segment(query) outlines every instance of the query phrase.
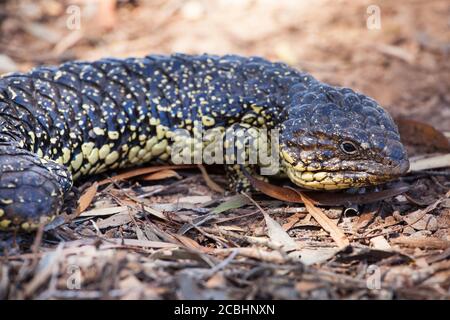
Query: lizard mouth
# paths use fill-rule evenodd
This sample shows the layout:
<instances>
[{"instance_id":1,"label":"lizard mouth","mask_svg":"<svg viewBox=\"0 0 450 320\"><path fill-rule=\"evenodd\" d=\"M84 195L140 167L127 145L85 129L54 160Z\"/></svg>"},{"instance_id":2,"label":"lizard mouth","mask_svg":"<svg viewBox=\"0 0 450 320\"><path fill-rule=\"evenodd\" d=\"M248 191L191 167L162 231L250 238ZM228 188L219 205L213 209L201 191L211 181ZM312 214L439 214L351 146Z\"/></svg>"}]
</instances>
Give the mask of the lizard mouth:
<instances>
[{"instance_id":1,"label":"lizard mouth","mask_svg":"<svg viewBox=\"0 0 450 320\"><path fill-rule=\"evenodd\" d=\"M334 190L382 184L396 179L407 172L409 168L409 161L406 160L393 167L387 167L380 164L377 168L373 168L369 171L353 171L349 170L337 171L328 171L324 170L314 171L303 171L297 170L285 163L287 175L293 183L304 188L322 190Z\"/></svg>"}]
</instances>

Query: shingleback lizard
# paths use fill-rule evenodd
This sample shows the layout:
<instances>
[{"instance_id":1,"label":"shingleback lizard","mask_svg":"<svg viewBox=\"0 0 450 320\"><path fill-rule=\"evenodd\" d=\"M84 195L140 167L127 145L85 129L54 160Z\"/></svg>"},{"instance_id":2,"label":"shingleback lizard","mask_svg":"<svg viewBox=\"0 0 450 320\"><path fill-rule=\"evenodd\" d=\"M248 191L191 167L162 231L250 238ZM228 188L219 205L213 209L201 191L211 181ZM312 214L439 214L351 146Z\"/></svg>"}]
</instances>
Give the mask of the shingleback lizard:
<instances>
[{"instance_id":1,"label":"shingleback lizard","mask_svg":"<svg viewBox=\"0 0 450 320\"><path fill-rule=\"evenodd\" d=\"M151 55L143 58L105 59L92 62L68 62L56 67L39 67L27 73L14 73L0 77L0 230L33 230L42 219L49 221L61 211L64 199L75 179L110 170L139 165L156 160L169 163L174 130L182 128L192 132L198 124L205 129L215 128L224 133L228 128L238 129L265 128L279 130L279 163L282 171L296 184L305 188L329 190L380 184L394 179L408 171L409 163L396 126L389 114L374 100L351 89L331 86L318 81L311 76L281 63L273 63L258 57L173 54L169 56ZM227 168L234 188L238 190L248 187L238 165L228 164Z\"/></svg>"}]
</instances>

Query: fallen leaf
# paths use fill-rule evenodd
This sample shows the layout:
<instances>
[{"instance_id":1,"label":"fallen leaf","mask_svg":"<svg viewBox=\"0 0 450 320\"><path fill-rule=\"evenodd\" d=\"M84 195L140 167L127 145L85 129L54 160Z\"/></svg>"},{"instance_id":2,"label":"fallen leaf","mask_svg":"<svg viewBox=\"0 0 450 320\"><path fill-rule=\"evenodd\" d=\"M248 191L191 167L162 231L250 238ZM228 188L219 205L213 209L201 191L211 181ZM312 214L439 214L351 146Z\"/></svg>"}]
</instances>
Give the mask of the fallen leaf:
<instances>
[{"instance_id":1,"label":"fallen leaf","mask_svg":"<svg viewBox=\"0 0 450 320\"><path fill-rule=\"evenodd\" d=\"M403 193L407 192L412 186L404 184L399 183L391 188L375 192L368 192L360 194L351 194L340 192L301 192L306 195L311 199L315 201L318 205L337 206L341 205L344 206L349 207L356 204L368 204L377 202L382 200L389 199Z\"/></svg>"},{"instance_id":2,"label":"fallen leaf","mask_svg":"<svg viewBox=\"0 0 450 320\"><path fill-rule=\"evenodd\" d=\"M155 216L163 220L164 220L168 221L167 217L161 212L151 207L147 206L143 206L143 208L146 212Z\"/></svg>"},{"instance_id":3,"label":"fallen leaf","mask_svg":"<svg viewBox=\"0 0 450 320\"><path fill-rule=\"evenodd\" d=\"M415 211L410 213L402 219L409 225L407 226L411 226L415 224L421 220L430 212L436 209L438 206L440 204L450 197L450 191L448 191L444 197L442 197L423 209L419 209ZM431 223L436 224L436 221ZM429 222L429 219L425 220ZM416 225L417 228L420 225Z\"/></svg>"},{"instance_id":4,"label":"fallen leaf","mask_svg":"<svg viewBox=\"0 0 450 320\"><path fill-rule=\"evenodd\" d=\"M136 236L138 239L139 240L149 240L146 236L146 234L142 230L136 223L135 230Z\"/></svg>"},{"instance_id":5,"label":"fallen leaf","mask_svg":"<svg viewBox=\"0 0 450 320\"><path fill-rule=\"evenodd\" d=\"M55 250L47 253L41 258L37 267L37 270L34 275L30 282L28 282L24 288L24 293L26 297L31 295L50 277L54 270L54 268L58 268L58 261L62 258L61 255L64 247L64 243L60 243Z\"/></svg>"},{"instance_id":6,"label":"fallen leaf","mask_svg":"<svg viewBox=\"0 0 450 320\"><path fill-rule=\"evenodd\" d=\"M396 118L395 121L398 127L400 134L402 142L406 144L415 145L420 145L421 147L425 147L430 151L435 151L450 152L450 144L448 140L445 135L430 125L419 121L408 119L400 118Z\"/></svg>"},{"instance_id":7,"label":"fallen leaf","mask_svg":"<svg viewBox=\"0 0 450 320\"><path fill-rule=\"evenodd\" d=\"M94 216L101 216L110 215L118 213L127 212L129 207L125 206L119 206L117 207L111 207L94 209L84 212L79 215L79 217Z\"/></svg>"},{"instance_id":8,"label":"fallen leaf","mask_svg":"<svg viewBox=\"0 0 450 320\"><path fill-rule=\"evenodd\" d=\"M208 214L206 215L200 216L195 218L187 223L186 223L179 229L177 233L181 235L185 234L187 232L193 228L196 227L198 227L206 223L207 222L212 220L215 219L215 215L213 214Z\"/></svg>"},{"instance_id":9,"label":"fallen leaf","mask_svg":"<svg viewBox=\"0 0 450 320\"><path fill-rule=\"evenodd\" d=\"M224 254L228 255L233 252L236 251L238 255L263 261L271 263L286 263L286 258L278 251L269 251L262 249L258 247L240 247L238 248L214 249L213 252L215 254Z\"/></svg>"},{"instance_id":10,"label":"fallen leaf","mask_svg":"<svg viewBox=\"0 0 450 320\"><path fill-rule=\"evenodd\" d=\"M272 218L265 212L263 212L264 217L268 231L268 235L271 240L275 243L281 244L284 251L290 251L298 249L298 245L288 234L281 226L281 225Z\"/></svg>"},{"instance_id":11,"label":"fallen leaf","mask_svg":"<svg viewBox=\"0 0 450 320\"><path fill-rule=\"evenodd\" d=\"M369 223L373 221L375 217L375 212L363 212L362 214L358 216L358 219L356 223L354 224L353 229L353 230L357 232L359 230L363 228L366 228L369 224Z\"/></svg>"},{"instance_id":12,"label":"fallen leaf","mask_svg":"<svg viewBox=\"0 0 450 320\"><path fill-rule=\"evenodd\" d=\"M194 240L188 237L178 234L170 234L175 238L182 244L186 247L190 249L191 249L205 253L207 253L211 252L212 248L203 247Z\"/></svg>"},{"instance_id":13,"label":"fallen leaf","mask_svg":"<svg viewBox=\"0 0 450 320\"><path fill-rule=\"evenodd\" d=\"M118 246L124 246L122 245L129 246L141 247L154 248L165 248L167 249L179 247L179 245L171 243L164 242L158 241L143 240L133 239L108 239L108 241L103 244L100 248L104 249L108 248L112 248ZM113 244L110 243L112 242Z\"/></svg>"},{"instance_id":14,"label":"fallen leaf","mask_svg":"<svg viewBox=\"0 0 450 320\"><path fill-rule=\"evenodd\" d=\"M300 262L308 266L308 265L319 264L324 262L330 259L336 255L341 249L336 248L324 247L320 247L316 248L303 248L295 252L300 255Z\"/></svg>"},{"instance_id":15,"label":"fallen leaf","mask_svg":"<svg viewBox=\"0 0 450 320\"><path fill-rule=\"evenodd\" d=\"M163 170L172 169L174 170L181 169L196 168L196 165L168 165L166 166L155 166L130 170L126 172L117 175L100 181L99 183L98 181L99 186L113 182L130 179L131 178L144 175L147 174L157 172Z\"/></svg>"},{"instance_id":16,"label":"fallen leaf","mask_svg":"<svg viewBox=\"0 0 450 320\"><path fill-rule=\"evenodd\" d=\"M214 191L215 191L222 194L225 193L225 190L215 182L211 179L203 165L199 164L198 167L200 170L202 174L202 176L206 183L208 187Z\"/></svg>"},{"instance_id":17,"label":"fallen leaf","mask_svg":"<svg viewBox=\"0 0 450 320\"><path fill-rule=\"evenodd\" d=\"M228 225L230 226L218 226L216 227L220 230L231 231L242 232L246 232L247 230L241 227L232 225Z\"/></svg>"},{"instance_id":18,"label":"fallen leaf","mask_svg":"<svg viewBox=\"0 0 450 320\"><path fill-rule=\"evenodd\" d=\"M403 218L404 221L410 226L416 230L429 230L433 232L437 230L439 226L438 227L438 222L436 218L431 214L424 214L424 216L420 210L417 211L413 212L404 217Z\"/></svg>"},{"instance_id":19,"label":"fallen leaf","mask_svg":"<svg viewBox=\"0 0 450 320\"><path fill-rule=\"evenodd\" d=\"M450 167L450 154L443 154L445 155L432 156L432 157L413 160L410 163L410 167L409 171L419 171L424 170L441 168L446 167Z\"/></svg>"},{"instance_id":20,"label":"fallen leaf","mask_svg":"<svg viewBox=\"0 0 450 320\"><path fill-rule=\"evenodd\" d=\"M177 200L181 203L196 204L203 204L211 201L212 200L211 196L187 196L185 197L181 197Z\"/></svg>"},{"instance_id":21,"label":"fallen leaf","mask_svg":"<svg viewBox=\"0 0 450 320\"><path fill-rule=\"evenodd\" d=\"M175 178L179 179L183 178L175 171L170 169L163 169L165 170L158 171L154 173L152 173L148 175L143 176L141 179L147 181L164 180L162 179Z\"/></svg>"},{"instance_id":22,"label":"fallen leaf","mask_svg":"<svg viewBox=\"0 0 450 320\"><path fill-rule=\"evenodd\" d=\"M297 192L289 188L285 188L270 184L264 181L257 179L253 177L244 170L244 174L249 180L253 187L259 190L265 194L276 199L284 201L298 203L303 203Z\"/></svg>"},{"instance_id":23,"label":"fallen leaf","mask_svg":"<svg viewBox=\"0 0 450 320\"><path fill-rule=\"evenodd\" d=\"M77 211L78 213L82 213L84 211L89 207L93 200L98 190L98 185L100 185L96 182L95 182L87 189L86 189L79 199L79 203Z\"/></svg>"},{"instance_id":24,"label":"fallen leaf","mask_svg":"<svg viewBox=\"0 0 450 320\"><path fill-rule=\"evenodd\" d=\"M348 246L349 246L350 242L346 236L331 219L328 218L319 208L315 207L312 201L307 196L300 192L300 196L301 196L306 207L308 211L317 222L321 225L323 229L330 233L330 235L337 244L339 248L343 249Z\"/></svg>"},{"instance_id":25,"label":"fallen leaf","mask_svg":"<svg viewBox=\"0 0 450 320\"><path fill-rule=\"evenodd\" d=\"M305 213L303 212L298 212L294 214L287 218L288 222L287 222L282 226L285 231L289 231L301 218L305 217Z\"/></svg>"},{"instance_id":26,"label":"fallen leaf","mask_svg":"<svg viewBox=\"0 0 450 320\"><path fill-rule=\"evenodd\" d=\"M410 189L410 185L400 184L391 188L376 192L369 192L362 194L350 194L342 192L330 192L308 191L303 189L287 187L280 187L255 178L244 171L244 173L254 187L269 196L282 201L297 203L304 203L298 192L308 196L313 203L318 205L335 206L341 205L348 206L355 204L366 204L375 202L390 198L403 193Z\"/></svg>"},{"instance_id":27,"label":"fallen leaf","mask_svg":"<svg viewBox=\"0 0 450 320\"><path fill-rule=\"evenodd\" d=\"M132 221L132 217L131 219L129 212L125 212L123 213L119 213L100 221L96 223L99 229L105 229L111 227L117 227L128 223Z\"/></svg>"},{"instance_id":28,"label":"fallen leaf","mask_svg":"<svg viewBox=\"0 0 450 320\"><path fill-rule=\"evenodd\" d=\"M231 197L226 201L222 203L212 210L211 213L217 214L230 210L240 208L245 205L250 203L250 202L246 196L239 194Z\"/></svg>"},{"instance_id":29,"label":"fallen leaf","mask_svg":"<svg viewBox=\"0 0 450 320\"><path fill-rule=\"evenodd\" d=\"M177 202L179 203L156 203L152 204L152 208L156 209L157 210L168 212L174 212L185 209L192 209L196 208L196 204L188 203L181 203Z\"/></svg>"},{"instance_id":30,"label":"fallen leaf","mask_svg":"<svg viewBox=\"0 0 450 320\"><path fill-rule=\"evenodd\" d=\"M421 237L423 238L415 237L412 238L410 237L401 236L390 241L394 244L402 245L415 248L429 248L446 250L446 249L450 248L450 241L443 240L439 238L433 237Z\"/></svg>"},{"instance_id":31,"label":"fallen leaf","mask_svg":"<svg viewBox=\"0 0 450 320\"><path fill-rule=\"evenodd\" d=\"M283 250L288 251L292 251L298 249L298 245L297 244L282 227L281 225L272 218L248 195L244 194L248 197L248 199L256 205L263 215L266 223L269 238L276 244L281 246Z\"/></svg>"},{"instance_id":32,"label":"fallen leaf","mask_svg":"<svg viewBox=\"0 0 450 320\"><path fill-rule=\"evenodd\" d=\"M381 236L374 237L370 239L370 241L373 247L374 248L378 250L391 251L392 249L392 248L389 243L384 237L384 236L379 235Z\"/></svg>"}]
</instances>

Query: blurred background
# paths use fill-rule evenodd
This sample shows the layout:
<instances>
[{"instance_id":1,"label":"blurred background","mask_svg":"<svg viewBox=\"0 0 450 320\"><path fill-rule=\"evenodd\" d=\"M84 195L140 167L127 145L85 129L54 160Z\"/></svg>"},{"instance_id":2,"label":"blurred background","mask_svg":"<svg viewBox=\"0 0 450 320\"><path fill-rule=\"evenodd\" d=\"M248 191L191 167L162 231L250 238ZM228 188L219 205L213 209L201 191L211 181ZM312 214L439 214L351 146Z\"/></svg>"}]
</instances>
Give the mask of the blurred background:
<instances>
[{"instance_id":1,"label":"blurred background","mask_svg":"<svg viewBox=\"0 0 450 320\"><path fill-rule=\"evenodd\" d=\"M375 98L394 115L425 121L442 130L450 130L450 4L448 0L358 1L317 0L313 1L297 0L185 0L73 0L69 1L41 0L0 0L0 74L17 71L25 71L37 65L54 64L73 59L91 60L107 56L121 57L174 52L256 55L285 62L310 73L317 78L330 84L351 87Z\"/></svg>"}]
</instances>

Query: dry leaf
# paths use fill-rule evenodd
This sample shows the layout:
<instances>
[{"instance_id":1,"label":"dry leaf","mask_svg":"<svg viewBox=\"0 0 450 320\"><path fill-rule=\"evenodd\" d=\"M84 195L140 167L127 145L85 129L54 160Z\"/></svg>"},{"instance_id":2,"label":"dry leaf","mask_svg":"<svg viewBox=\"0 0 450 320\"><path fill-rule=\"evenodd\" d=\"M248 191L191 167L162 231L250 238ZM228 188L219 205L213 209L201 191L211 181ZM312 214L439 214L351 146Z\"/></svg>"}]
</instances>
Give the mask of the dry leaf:
<instances>
[{"instance_id":1,"label":"dry leaf","mask_svg":"<svg viewBox=\"0 0 450 320\"><path fill-rule=\"evenodd\" d=\"M288 222L287 222L282 226L285 231L289 231L301 218L305 217L305 213L303 212L298 212L294 214L287 218Z\"/></svg>"},{"instance_id":2,"label":"dry leaf","mask_svg":"<svg viewBox=\"0 0 450 320\"><path fill-rule=\"evenodd\" d=\"M224 212L230 210L239 208L251 202L244 195L238 194L231 197L227 200L219 205L210 212L216 214Z\"/></svg>"},{"instance_id":3,"label":"dry leaf","mask_svg":"<svg viewBox=\"0 0 450 320\"><path fill-rule=\"evenodd\" d=\"M253 177L244 170L244 174L249 180L253 187L259 190L265 194L276 199L284 201L298 203L303 203L297 192L289 188L285 188L270 184L264 181L257 179Z\"/></svg>"},{"instance_id":4,"label":"dry leaf","mask_svg":"<svg viewBox=\"0 0 450 320\"><path fill-rule=\"evenodd\" d=\"M427 158L418 159L416 160L412 160L410 163L410 171L419 171L424 170L441 168L446 167L450 167L450 154L443 154L445 155L440 155Z\"/></svg>"},{"instance_id":5,"label":"dry leaf","mask_svg":"<svg viewBox=\"0 0 450 320\"><path fill-rule=\"evenodd\" d=\"M203 165L199 164L198 167L199 168L206 183L208 187L214 191L215 191L222 194L225 193L225 190L215 182L211 179Z\"/></svg>"},{"instance_id":6,"label":"dry leaf","mask_svg":"<svg viewBox=\"0 0 450 320\"><path fill-rule=\"evenodd\" d=\"M216 227L220 230L230 231L243 232L245 232L249 231L241 227L232 225L228 225L230 226L218 226Z\"/></svg>"},{"instance_id":7,"label":"dry leaf","mask_svg":"<svg viewBox=\"0 0 450 320\"><path fill-rule=\"evenodd\" d=\"M371 221L373 221L375 214L374 212L363 212L363 213L359 215L357 222L353 225L353 230L357 232L359 230L363 228L366 228Z\"/></svg>"},{"instance_id":8,"label":"dry leaf","mask_svg":"<svg viewBox=\"0 0 450 320\"><path fill-rule=\"evenodd\" d=\"M324 214L319 208L315 207L313 203L307 196L302 193L300 193L301 196L308 211L312 216L326 231L330 233L330 235L337 244L339 248L344 249L342 248L348 247L350 243L348 239L344 233L339 229L337 225Z\"/></svg>"},{"instance_id":9,"label":"dry leaf","mask_svg":"<svg viewBox=\"0 0 450 320\"><path fill-rule=\"evenodd\" d=\"M138 239L139 240L149 240L146 236L146 235L136 223L135 230L136 236Z\"/></svg>"},{"instance_id":10,"label":"dry leaf","mask_svg":"<svg viewBox=\"0 0 450 320\"><path fill-rule=\"evenodd\" d=\"M24 293L27 297L34 293L51 275L54 269L58 267L58 261L63 257L61 256L64 245L63 243L60 243L54 251L49 252L44 255L40 261L34 276L29 283L27 283L24 289Z\"/></svg>"},{"instance_id":11,"label":"dry leaf","mask_svg":"<svg viewBox=\"0 0 450 320\"><path fill-rule=\"evenodd\" d=\"M389 243L384 237L385 236L376 236L378 237L371 238L370 241L374 248L378 250L391 251L392 249L392 248Z\"/></svg>"},{"instance_id":12,"label":"dry leaf","mask_svg":"<svg viewBox=\"0 0 450 320\"><path fill-rule=\"evenodd\" d=\"M282 201L297 203L304 203L298 192L308 196L313 203L318 205L335 206L341 205L348 206L355 204L366 204L375 202L390 198L403 193L410 189L409 185L400 184L391 188L376 192L370 192L362 194L350 194L342 192L330 192L308 191L297 188L285 187L280 187L255 178L244 171L244 173L254 187L269 196Z\"/></svg>"},{"instance_id":13,"label":"dry leaf","mask_svg":"<svg viewBox=\"0 0 450 320\"><path fill-rule=\"evenodd\" d=\"M185 236L178 234L170 234L175 238L181 243L188 248L191 249L205 253L209 253L214 249L210 248L204 247L199 244L194 240Z\"/></svg>"},{"instance_id":14,"label":"dry leaf","mask_svg":"<svg viewBox=\"0 0 450 320\"><path fill-rule=\"evenodd\" d=\"M94 216L101 216L110 215L118 213L127 212L129 207L125 206L119 206L117 207L111 207L94 209L84 212L79 215L79 217Z\"/></svg>"},{"instance_id":15,"label":"dry leaf","mask_svg":"<svg viewBox=\"0 0 450 320\"><path fill-rule=\"evenodd\" d=\"M419 210L411 213L403 217L403 220L410 226L416 230L429 230L433 232L437 230L439 228L438 221L434 215L430 214L423 214L423 212Z\"/></svg>"},{"instance_id":16,"label":"dry leaf","mask_svg":"<svg viewBox=\"0 0 450 320\"><path fill-rule=\"evenodd\" d=\"M281 226L280 224L273 219L263 210L261 206L249 196L243 193L261 212L263 214L266 224L269 238L276 244L282 246L283 250L288 251L292 251L298 248L297 244L287 233Z\"/></svg>"},{"instance_id":17,"label":"dry leaf","mask_svg":"<svg viewBox=\"0 0 450 320\"><path fill-rule=\"evenodd\" d=\"M398 127L403 144L418 145L422 147L426 147L430 151L435 151L450 152L450 144L448 140L445 135L430 125L419 121L408 119L400 118L396 118L395 121Z\"/></svg>"},{"instance_id":18,"label":"dry leaf","mask_svg":"<svg viewBox=\"0 0 450 320\"><path fill-rule=\"evenodd\" d=\"M158 241L143 240L133 239L108 239L108 241L103 244L100 248L104 249L117 247L118 246L124 246L122 245L129 246L141 247L154 248L165 248L167 249L179 247L179 245L171 243L164 242ZM112 242L116 244L112 244L109 242Z\"/></svg>"},{"instance_id":19,"label":"dry leaf","mask_svg":"<svg viewBox=\"0 0 450 320\"><path fill-rule=\"evenodd\" d=\"M285 257L278 251L269 251L256 247L238 247L240 248L220 249L214 249L213 252L215 254L224 254L228 255L233 252L236 251L238 255L255 259L271 263L285 263L286 261Z\"/></svg>"},{"instance_id":20,"label":"dry leaf","mask_svg":"<svg viewBox=\"0 0 450 320\"><path fill-rule=\"evenodd\" d=\"M143 206L143 208L146 212L155 216L163 220L169 221L168 220L163 213L151 207L147 206Z\"/></svg>"},{"instance_id":21,"label":"dry leaf","mask_svg":"<svg viewBox=\"0 0 450 320\"><path fill-rule=\"evenodd\" d=\"M407 192L412 186L400 183L390 188L375 192L368 192L360 194L351 194L340 192L308 192L300 191L305 195L306 195L315 202L319 205L336 206L342 205L349 207L356 204L368 204L377 202L382 200L389 199L403 193Z\"/></svg>"},{"instance_id":22,"label":"dry leaf","mask_svg":"<svg viewBox=\"0 0 450 320\"><path fill-rule=\"evenodd\" d=\"M179 179L183 178L175 171L170 169L166 169L159 171L145 176L140 179L147 181L161 180L175 177L175 178Z\"/></svg>"},{"instance_id":23,"label":"dry leaf","mask_svg":"<svg viewBox=\"0 0 450 320\"><path fill-rule=\"evenodd\" d=\"M82 213L84 211L89 207L93 200L97 192L99 184L95 181L83 194L80 198L78 207L77 211L78 213Z\"/></svg>"},{"instance_id":24,"label":"dry leaf","mask_svg":"<svg viewBox=\"0 0 450 320\"><path fill-rule=\"evenodd\" d=\"M105 179L99 182L99 186L113 182L124 180L143 175L156 172L163 170L172 169L174 170L181 169L196 168L196 165L167 165L165 166L154 166L150 167L133 169L117 175L110 178Z\"/></svg>"},{"instance_id":25,"label":"dry leaf","mask_svg":"<svg viewBox=\"0 0 450 320\"><path fill-rule=\"evenodd\" d=\"M446 250L446 249L450 248L450 241L443 240L435 237L409 237L401 236L390 241L394 244L403 245L410 247L416 248L429 248Z\"/></svg>"},{"instance_id":26,"label":"dry leaf","mask_svg":"<svg viewBox=\"0 0 450 320\"><path fill-rule=\"evenodd\" d=\"M285 251L292 251L298 249L298 245L288 234L281 226L281 225L272 218L265 212L263 211L264 218L266 223L269 238L275 243L280 244Z\"/></svg>"},{"instance_id":27,"label":"dry leaf","mask_svg":"<svg viewBox=\"0 0 450 320\"><path fill-rule=\"evenodd\" d=\"M336 255L339 251L336 247L332 248L328 247L318 247L316 248L303 248L297 252L300 256L300 262L301 262L306 265L319 264L324 262L330 259Z\"/></svg>"},{"instance_id":28,"label":"dry leaf","mask_svg":"<svg viewBox=\"0 0 450 320\"><path fill-rule=\"evenodd\" d=\"M185 197L181 197L177 200L181 203L194 204L200 204L209 202L212 200L211 196L187 196Z\"/></svg>"},{"instance_id":29,"label":"dry leaf","mask_svg":"<svg viewBox=\"0 0 450 320\"><path fill-rule=\"evenodd\" d=\"M97 225L99 229L103 229L111 227L115 227L123 225L128 223L132 221L132 219L127 211L123 213L119 213L112 216L104 220L99 221L98 220Z\"/></svg>"}]
</instances>

